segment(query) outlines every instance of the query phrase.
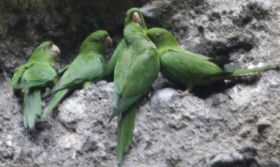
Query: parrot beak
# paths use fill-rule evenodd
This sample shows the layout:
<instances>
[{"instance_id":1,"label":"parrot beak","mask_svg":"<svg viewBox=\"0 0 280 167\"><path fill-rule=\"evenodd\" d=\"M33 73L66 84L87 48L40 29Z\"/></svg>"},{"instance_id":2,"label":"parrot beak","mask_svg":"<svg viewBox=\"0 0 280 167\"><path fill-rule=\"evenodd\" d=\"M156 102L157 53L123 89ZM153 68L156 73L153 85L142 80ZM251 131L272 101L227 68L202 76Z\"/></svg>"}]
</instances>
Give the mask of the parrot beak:
<instances>
[{"instance_id":1,"label":"parrot beak","mask_svg":"<svg viewBox=\"0 0 280 167\"><path fill-rule=\"evenodd\" d=\"M108 47L112 47L113 43L112 38L109 36L107 36L105 40L105 45Z\"/></svg>"},{"instance_id":2,"label":"parrot beak","mask_svg":"<svg viewBox=\"0 0 280 167\"><path fill-rule=\"evenodd\" d=\"M140 24L142 24L142 20L140 14L138 12L134 12L132 16L132 20Z\"/></svg>"},{"instance_id":3,"label":"parrot beak","mask_svg":"<svg viewBox=\"0 0 280 167\"><path fill-rule=\"evenodd\" d=\"M53 44L51 48L52 53L56 56L58 56L60 54L60 50L57 45Z\"/></svg>"}]
</instances>

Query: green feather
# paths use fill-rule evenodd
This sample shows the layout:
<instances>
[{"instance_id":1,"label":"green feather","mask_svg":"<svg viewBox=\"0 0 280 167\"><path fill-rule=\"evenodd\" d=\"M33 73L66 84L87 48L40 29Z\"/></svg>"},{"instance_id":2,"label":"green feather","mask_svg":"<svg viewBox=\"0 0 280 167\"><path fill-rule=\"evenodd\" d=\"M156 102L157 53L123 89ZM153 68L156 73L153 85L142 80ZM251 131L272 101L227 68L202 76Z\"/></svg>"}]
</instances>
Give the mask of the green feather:
<instances>
[{"instance_id":1,"label":"green feather","mask_svg":"<svg viewBox=\"0 0 280 167\"><path fill-rule=\"evenodd\" d=\"M63 89L61 90L56 92L54 96L51 101L50 101L48 105L44 110L41 118L47 118L47 117L53 110L63 99L67 94L69 91L69 89Z\"/></svg>"},{"instance_id":2,"label":"green feather","mask_svg":"<svg viewBox=\"0 0 280 167\"><path fill-rule=\"evenodd\" d=\"M117 46L113 53L111 58L106 66L105 71L105 75L106 77L110 77L114 72L115 66L118 60L121 55L125 54L125 52L126 52L128 48L127 47L126 41L123 39L122 39Z\"/></svg>"},{"instance_id":3,"label":"green feather","mask_svg":"<svg viewBox=\"0 0 280 167\"><path fill-rule=\"evenodd\" d=\"M27 63L17 68L12 78L12 85L13 89L21 92L23 96L24 108L23 114L24 114L23 118L24 126L29 129L34 129L37 119L41 116L41 91L45 89L49 83L53 81L56 78L57 74L54 68L54 61L55 53L52 51L53 43L48 41L42 43L37 47L33 50L32 54Z\"/></svg>"},{"instance_id":4,"label":"green feather","mask_svg":"<svg viewBox=\"0 0 280 167\"><path fill-rule=\"evenodd\" d=\"M120 164L121 164L125 153L127 152L132 141L133 135L133 131L135 126L135 122L137 110L136 111L137 105L134 105L128 110L124 113L120 114L118 117L118 123L117 142L117 159L119 163Z\"/></svg>"},{"instance_id":5,"label":"green feather","mask_svg":"<svg viewBox=\"0 0 280 167\"><path fill-rule=\"evenodd\" d=\"M130 18L135 11L141 13L139 9L133 8L127 12L127 16L126 21L124 32L124 39L127 45L127 49L118 59L114 71L114 80L115 88L117 99L117 104L113 116L118 116L118 129L117 152L117 158L120 164L122 161L125 153L129 148L133 136L133 132L137 110L138 104L142 96L146 94L153 83L157 77L159 70L159 66L160 64L158 54L155 46L148 38L145 33L146 29L146 25L137 23L131 20Z\"/></svg>"},{"instance_id":6,"label":"green feather","mask_svg":"<svg viewBox=\"0 0 280 167\"><path fill-rule=\"evenodd\" d=\"M279 70L279 65L270 65L272 66L268 66L258 67L250 69L240 68L236 69L233 71L232 72L231 76L236 77L245 75L250 74L254 74L265 71L274 70Z\"/></svg>"},{"instance_id":7,"label":"green feather","mask_svg":"<svg viewBox=\"0 0 280 167\"><path fill-rule=\"evenodd\" d=\"M106 66L106 70L105 75L106 77L110 77L113 73L114 74L115 67L117 63L117 62L122 55L126 54L126 53L128 50L127 40L124 37L118 44L116 48L113 53L111 58ZM131 18L131 14L135 12L138 12L140 15L142 24L140 32L141 31L147 31L147 28L146 23L144 19L143 13L137 8L130 8L126 13L125 25L127 25L132 22Z\"/></svg>"},{"instance_id":8,"label":"green feather","mask_svg":"<svg viewBox=\"0 0 280 167\"><path fill-rule=\"evenodd\" d=\"M221 68L218 64L214 63L213 59L209 58L205 56L190 52L182 48L179 44L176 39L171 33L164 29L160 28L152 28L147 31L147 35L155 44L157 46L160 58L161 67L161 71L163 75L170 80L186 85L190 87L197 85L207 85L213 82L226 79L230 79L248 74L255 74L264 71L278 69L278 66L268 66L257 68L252 69L240 68Z\"/></svg>"},{"instance_id":9,"label":"green feather","mask_svg":"<svg viewBox=\"0 0 280 167\"><path fill-rule=\"evenodd\" d=\"M68 93L82 87L85 82L91 81L95 81L99 79L103 76L104 72L104 67L103 62L104 64L103 56L106 52L107 46L105 45L106 39L109 35L106 31L99 30L90 34L82 43L80 47L80 51L79 55L75 58L71 64L67 65L63 74L59 80L53 88L49 94L54 94L54 96L45 109L43 113L44 113L43 118L47 117L48 114L52 112L55 107L63 100Z\"/></svg>"},{"instance_id":10,"label":"green feather","mask_svg":"<svg viewBox=\"0 0 280 167\"><path fill-rule=\"evenodd\" d=\"M37 91L33 91L28 93L24 93L24 127L29 129L33 129L35 126L36 121L39 116L41 115L41 93L38 89Z\"/></svg>"}]
</instances>

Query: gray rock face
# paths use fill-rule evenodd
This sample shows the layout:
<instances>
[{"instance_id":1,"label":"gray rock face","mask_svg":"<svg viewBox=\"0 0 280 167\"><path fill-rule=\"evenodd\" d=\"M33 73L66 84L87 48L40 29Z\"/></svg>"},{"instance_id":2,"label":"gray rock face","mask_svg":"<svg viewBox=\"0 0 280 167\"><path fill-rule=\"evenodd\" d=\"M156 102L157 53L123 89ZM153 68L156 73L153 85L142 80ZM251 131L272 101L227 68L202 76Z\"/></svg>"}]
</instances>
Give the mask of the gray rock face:
<instances>
[{"instance_id":1,"label":"gray rock face","mask_svg":"<svg viewBox=\"0 0 280 167\"><path fill-rule=\"evenodd\" d=\"M149 98L143 99L138 112L132 147L125 158L123 167L144 167L148 166L159 167L280 167L280 73L275 71L264 72L255 82L234 84L214 90L217 86L202 89L182 98L176 96L176 90L167 84L163 84L164 80L160 79L154 84L154 91ZM89 88L77 91L62 103L52 117L38 123L37 129L33 132L27 132L22 126L22 110L20 100L12 94L9 77L0 72L0 166L44 166L48 167L65 166L82 166L113 167L117 164L115 155L116 139L116 119L109 123L108 120L114 106L114 86L112 82L101 81ZM235 64L245 66L251 65L280 63L279 57L280 47L280 10L280 3L275 0L266 1L250 0L221 1L217 0L154 0L144 5L142 9L151 25L162 26L174 32L183 47L196 52L231 61ZM12 71L15 66L24 62L26 57L18 54L27 54L38 40L47 37L53 37L64 45L65 51L73 43L59 40L73 30L65 32L61 37L55 30L60 27L48 28L46 37L33 23L29 25L32 34L35 28L35 35L30 37L31 42L21 43L23 38L15 37L11 34L17 29L9 30L1 21L0 26L1 43L0 58L1 70ZM9 26L16 26L23 24L17 12L10 12L9 17ZM50 22L55 22L53 26L60 25L67 20L63 16L58 17L43 17ZM50 15L62 13L58 11L46 12ZM16 48L14 52L6 48ZM0 19L6 15L0 14ZM33 16L40 18L41 14ZM115 30L119 35L121 30ZM111 22L106 25L110 28Z\"/></svg>"}]
</instances>

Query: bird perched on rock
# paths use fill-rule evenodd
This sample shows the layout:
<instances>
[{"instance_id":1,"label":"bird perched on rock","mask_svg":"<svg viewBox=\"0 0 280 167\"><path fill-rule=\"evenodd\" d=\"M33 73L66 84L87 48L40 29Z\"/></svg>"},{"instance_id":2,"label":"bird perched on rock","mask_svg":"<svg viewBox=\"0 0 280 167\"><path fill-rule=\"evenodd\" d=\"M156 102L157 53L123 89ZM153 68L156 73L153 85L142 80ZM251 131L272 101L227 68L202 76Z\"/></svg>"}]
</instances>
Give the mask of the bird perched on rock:
<instances>
[{"instance_id":1,"label":"bird perched on rock","mask_svg":"<svg viewBox=\"0 0 280 167\"><path fill-rule=\"evenodd\" d=\"M40 117L42 113L41 108L41 92L46 88L48 84L55 80L57 74L54 68L55 64L55 57L59 55L60 51L58 47L50 41L44 42L34 49L27 63L17 68L12 78L12 86L14 90L20 91L23 96L24 109L23 116L24 127L32 130L35 126L36 120Z\"/></svg>"},{"instance_id":2,"label":"bird perched on rock","mask_svg":"<svg viewBox=\"0 0 280 167\"><path fill-rule=\"evenodd\" d=\"M190 52L181 47L174 36L170 32L165 29L161 28L152 28L147 31L147 35L154 43L157 47L160 58L161 73L168 79L185 85L190 89L194 86L199 85L208 85L211 83L221 80L232 79L246 75L253 74L269 70L277 69L280 67L277 65L267 66L254 68L250 69L237 67L231 68L222 68L215 63L213 59L205 56ZM182 96L189 92L183 92Z\"/></svg>"},{"instance_id":3,"label":"bird perched on rock","mask_svg":"<svg viewBox=\"0 0 280 167\"><path fill-rule=\"evenodd\" d=\"M105 74L106 76L110 76L114 74L114 70L118 59L120 56L125 54L126 51L127 53L128 47L125 39L123 38L118 44L116 48L113 53L111 58L106 66L106 70ZM143 30L147 30L147 27L145 22L144 17L140 10L136 9L138 10L140 14L139 17L140 15L139 21L141 21L141 23Z\"/></svg>"},{"instance_id":4,"label":"bird perched on rock","mask_svg":"<svg viewBox=\"0 0 280 167\"><path fill-rule=\"evenodd\" d=\"M69 92L83 86L85 83L98 80L103 77L104 71L104 63L103 56L108 48L112 45L112 40L107 31L99 30L89 35L82 43L80 47L80 52L79 54L70 65L68 65L64 72L62 76L57 83L53 88L50 93L54 95L50 102L44 110L42 117L43 118L47 117L48 115L61 101Z\"/></svg>"},{"instance_id":5,"label":"bird perched on rock","mask_svg":"<svg viewBox=\"0 0 280 167\"><path fill-rule=\"evenodd\" d=\"M114 80L116 95L117 103L112 117L117 116L118 120L117 143L117 158L120 164L122 162L124 154L128 150L132 140L135 123L136 114L138 105L141 98L144 95L148 92L150 87L156 78L159 72L159 58L156 49L155 45L150 41L146 35L146 26L143 17L142 13L138 8L133 8L128 10L126 14L124 33L124 39L126 43L127 47L127 51L123 53L118 59L115 69L114 74Z\"/></svg>"}]
</instances>

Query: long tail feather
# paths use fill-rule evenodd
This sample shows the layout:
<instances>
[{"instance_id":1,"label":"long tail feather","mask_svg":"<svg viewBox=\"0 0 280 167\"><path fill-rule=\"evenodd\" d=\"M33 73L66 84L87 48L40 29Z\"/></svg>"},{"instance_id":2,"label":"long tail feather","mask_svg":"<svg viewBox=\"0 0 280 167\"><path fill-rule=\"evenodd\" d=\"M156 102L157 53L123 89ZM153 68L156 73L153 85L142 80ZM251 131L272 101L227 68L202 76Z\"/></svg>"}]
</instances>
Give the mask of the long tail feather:
<instances>
[{"instance_id":1,"label":"long tail feather","mask_svg":"<svg viewBox=\"0 0 280 167\"><path fill-rule=\"evenodd\" d=\"M121 113L127 112L126 111L126 110L132 107L142 96L141 94L136 96L131 96L123 98L118 98L117 101L117 106L112 114L109 119L109 122L116 116L120 114Z\"/></svg>"},{"instance_id":2,"label":"long tail feather","mask_svg":"<svg viewBox=\"0 0 280 167\"><path fill-rule=\"evenodd\" d=\"M279 68L280 70L279 65L274 65L270 66L258 67L250 69L242 68L238 68L233 71L232 72L231 76L235 77L242 76L244 75L257 73L271 70L279 70Z\"/></svg>"},{"instance_id":3,"label":"long tail feather","mask_svg":"<svg viewBox=\"0 0 280 167\"><path fill-rule=\"evenodd\" d=\"M37 91L30 92L28 93L24 93L24 119L23 117L24 126L25 128L32 129L36 126L35 125L37 118L41 116L41 93L38 89Z\"/></svg>"},{"instance_id":4,"label":"long tail feather","mask_svg":"<svg viewBox=\"0 0 280 167\"><path fill-rule=\"evenodd\" d=\"M44 110L41 118L47 118L47 117L53 110L63 99L65 96L69 91L69 89L65 89L61 90L55 93L54 97L52 99L49 103L47 107Z\"/></svg>"},{"instance_id":5,"label":"long tail feather","mask_svg":"<svg viewBox=\"0 0 280 167\"><path fill-rule=\"evenodd\" d=\"M133 136L133 132L135 124L135 120L137 111L137 105L134 105L133 107L124 113L119 115L118 118L118 125L117 144L117 159L119 163L119 165L121 164L125 153L127 152L132 141Z\"/></svg>"}]
</instances>

